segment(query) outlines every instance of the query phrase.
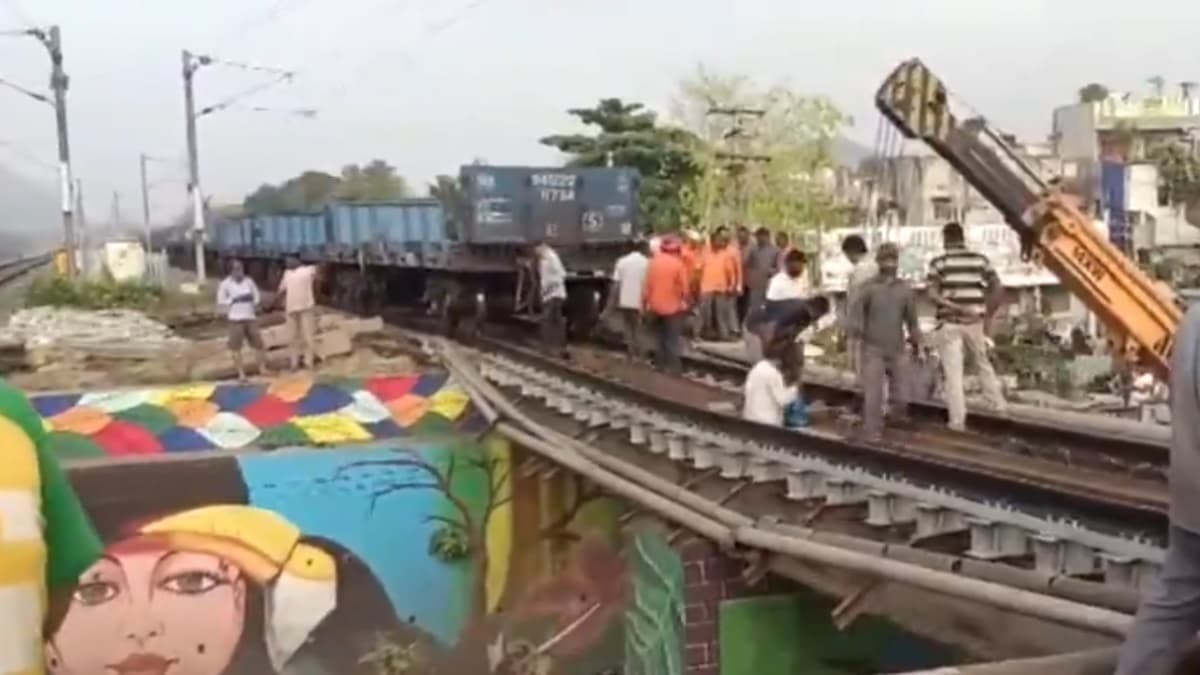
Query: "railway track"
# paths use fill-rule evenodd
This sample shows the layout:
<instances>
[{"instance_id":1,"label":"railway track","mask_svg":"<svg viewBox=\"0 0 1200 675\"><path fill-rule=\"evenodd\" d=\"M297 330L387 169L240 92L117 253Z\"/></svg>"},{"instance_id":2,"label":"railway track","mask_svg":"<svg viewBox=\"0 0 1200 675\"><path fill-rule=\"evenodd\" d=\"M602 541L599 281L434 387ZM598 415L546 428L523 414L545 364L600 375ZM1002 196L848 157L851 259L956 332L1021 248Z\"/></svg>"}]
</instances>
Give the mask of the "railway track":
<instances>
[{"instance_id":1,"label":"railway track","mask_svg":"<svg viewBox=\"0 0 1200 675\"><path fill-rule=\"evenodd\" d=\"M490 326L470 344L500 384L547 411L560 410L574 399L572 415L581 415L580 402L632 411L643 419L647 438L657 437L665 455L665 438L695 435L711 448L736 447L755 460L759 478L783 481L787 494L809 500L819 496L832 506L861 505L863 522L885 522L902 510L901 520L914 525L917 540L959 536L961 553L974 559L1000 560L1046 572L1102 579L1120 588L1135 588L1158 571L1166 529L1166 492L1160 469L1166 464L1166 448L1149 439L1130 449L1122 442L1097 443L1097 434L1088 430L989 417L967 434L945 430L943 412L937 405L918 405L913 427L892 431L879 445L850 440L840 408L852 401L853 391L829 384L806 382L806 396L823 402L826 412L816 412L812 426L802 430L775 429L742 420L736 413L745 366L705 357L688 358L686 377L672 377L632 363L611 346L574 344L570 362L549 358L537 350L525 331L509 326ZM389 320L428 333L433 322L408 316Z\"/></svg>"},{"instance_id":2,"label":"railway track","mask_svg":"<svg viewBox=\"0 0 1200 675\"><path fill-rule=\"evenodd\" d=\"M23 276L28 273L48 264L52 258L51 254L42 254L44 255L31 256L8 261L0 263L0 286L5 285Z\"/></svg>"}]
</instances>

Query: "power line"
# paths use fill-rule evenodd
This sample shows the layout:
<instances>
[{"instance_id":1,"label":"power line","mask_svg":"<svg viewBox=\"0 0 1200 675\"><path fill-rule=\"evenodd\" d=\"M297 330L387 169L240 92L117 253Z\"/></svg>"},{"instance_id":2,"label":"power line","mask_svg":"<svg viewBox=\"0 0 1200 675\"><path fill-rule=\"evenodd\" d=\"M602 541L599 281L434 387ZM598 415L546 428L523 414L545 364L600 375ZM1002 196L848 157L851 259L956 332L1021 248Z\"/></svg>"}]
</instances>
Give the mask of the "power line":
<instances>
[{"instance_id":1,"label":"power line","mask_svg":"<svg viewBox=\"0 0 1200 675\"><path fill-rule=\"evenodd\" d=\"M19 22L24 24L28 27L34 26L36 22L34 22L19 0L5 0L5 6L9 8L9 13Z\"/></svg>"},{"instance_id":2,"label":"power line","mask_svg":"<svg viewBox=\"0 0 1200 675\"><path fill-rule=\"evenodd\" d=\"M249 97L283 83L290 83L293 77L291 73L285 73L269 81L259 83L228 96L214 104L202 108L195 113L199 117L227 109L235 103Z\"/></svg>"},{"instance_id":3,"label":"power line","mask_svg":"<svg viewBox=\"0 0 1200 675\"><path fill-rule=\"evenodd\" d=\"M8 88L40 102L50 105L53 105L49 95L40 93L32 90L10 80L0 77L0 86Z\"/></svg>"},{"instance_id":4,"label":"power line","mask_svg":"<svg viewBox=\"0 0 1200 675\"><path fill-rule=\"evenodd\" d=\"M236 39L242 38L252 29L272 22L312 2L312 0L274 0L264 11L251 13L238 23L233 24L233 27L227 30L210 46L215 48L227 46Z\"/></svg>"},{"instance_id":5,"label":"power line","mask_svg":"<svg viewBox=\"0 0 1200 675\"><path fill-rule=\"evenodd\" d=\"M0 139L0 146L6 149L13 154L19 156L28 161L40 167L57 174L59 170L58 166L47 160L41 157L23 145L11 140L4 139Z\"/></svg>"}]
</instances>

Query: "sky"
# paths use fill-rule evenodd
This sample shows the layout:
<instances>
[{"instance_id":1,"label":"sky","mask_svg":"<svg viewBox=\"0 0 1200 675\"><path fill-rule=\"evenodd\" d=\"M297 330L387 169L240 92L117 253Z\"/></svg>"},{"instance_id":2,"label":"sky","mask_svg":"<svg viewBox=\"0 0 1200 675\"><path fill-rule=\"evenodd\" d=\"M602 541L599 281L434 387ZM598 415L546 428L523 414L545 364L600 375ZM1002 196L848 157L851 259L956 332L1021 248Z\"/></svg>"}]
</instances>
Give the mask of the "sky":
<instances>
[{"instance_id":1,"label":"sky","mask_svg":"<svg viewBox=\"0 0 1200 675\"><path fill-rule=\"evenodd\" d=\"M262 113L235 107L199 120L201 186L217 201L236 201L263 182L278 182L308 168L335 172L346 163L386 158L416 187L479 157L495 164L552 163L558 158L536 140L549 133L575 129L565 110L615 95L666 112L678 82L701 63L716 72L744 74L766 84L785 83L802 92L829 96L857 121L847 135L871 147L878 119L870 104L875 90L894 65L914 55L923 58L959 97L1004 129L1033 140L1048 134L1051 107L1072 101L1079 86L1094 80L1119 90L1145 91L1149 76L1160 75L1170 82L1200 78L1199 3L1182 0L1145 0L1113 6L1082 0L859 0L820 3L799 0L206 0L0 0L0 29L57 23L62 29L66 68L71 78L69 116L75 174L83 180L89 214L107 217L115 190L127 219L140 220L138 155L161 157L150 166L154 219L168 219L184 204L185 143L180 51L185 48L229 62L295 70L294 81L244 99L244 105L276 109ZM52 194L57 190L53 117L50 108L0 87L0 164L30 177ZM47 83L48 58L32 38L0 38L0 78L42 91ZM196 100L201 107L263 81L264 73L216 64L196 73ZM275 111L316 108L315 120Z\"/></svg>"}]
</instances>

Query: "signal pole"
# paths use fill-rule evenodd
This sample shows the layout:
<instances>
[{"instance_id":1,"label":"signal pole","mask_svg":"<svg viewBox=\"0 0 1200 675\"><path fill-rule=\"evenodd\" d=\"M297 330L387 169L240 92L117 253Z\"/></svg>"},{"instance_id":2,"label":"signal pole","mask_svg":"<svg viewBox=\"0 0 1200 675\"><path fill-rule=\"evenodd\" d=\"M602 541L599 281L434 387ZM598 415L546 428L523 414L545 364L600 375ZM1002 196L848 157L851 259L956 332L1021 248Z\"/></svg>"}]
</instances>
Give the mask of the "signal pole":
<instances>
[{"instance_id":1,"label":"signal pole","mask_svg":"<svg viewBox=\"0 0 1200 675\"><path fill-rule=\"evenodd\" d=\"M142 153L139 157L140 163L140 175L143 219L145 242L147 254L151 253L151 227L150 218L149 189L147 177L147 166L148 158L146 154Z\"/></svg>"},{"instance_id":2,"label":"signal pole","mask_svg":"<svg viewBox=\"0 0 1200 675\"><path fill-rule=\"evenodd\" d=\"M205 228L202 199L199 182L197 133L193 80L195 72L209 61L206 57L198 57L183 49L182 56L182 71L184 86L186 134L188 157L189 181L188 185L189 201L192 209L195 267L198 282L204 283L206 276L204 249L204 234Z\"/></svg>"},{"instance_id":3,"label":"signal pole","mask_svg":"<svg viewBox=\"0 0 1200 675\"><path fill-rule=\"evenodd\" d=\"M66 102L66 95L69 85L69 79L63 68L63 56L60 27L56 25L46 30L36 28L28 30L28 34L38 39L46 49L51 59L52 69L50 83L53 93L53 104L55 112L60 180L60 193L64 246L67 253L67 278L74 278L77 272L75 261L76 240L74 218L74 201L73 189L74 185L70 162L70 154Z\"/></svg>"}]
</instances>

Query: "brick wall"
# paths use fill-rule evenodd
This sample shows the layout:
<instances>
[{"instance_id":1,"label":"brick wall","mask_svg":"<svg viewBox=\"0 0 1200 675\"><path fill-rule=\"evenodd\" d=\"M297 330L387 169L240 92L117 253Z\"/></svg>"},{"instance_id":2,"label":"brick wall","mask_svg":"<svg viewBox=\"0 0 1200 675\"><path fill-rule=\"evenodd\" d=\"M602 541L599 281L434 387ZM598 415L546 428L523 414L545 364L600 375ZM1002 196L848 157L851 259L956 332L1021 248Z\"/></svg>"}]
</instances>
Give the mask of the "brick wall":
<instances>
[{"instance_id":1,"label":"brick wall","mask_svg":"<svg viewBox=\"0 0 1200 675\"><path fill-rule=\"evenodd\" d=\"M685 573L684 661L686 672L692 675L719 675L719 614L721 601L773 593L787 592L788 582L777 577L769 577L751 588L742 581L741 575L744 565L742 561L722 555L712 543L699 539L692 539L683 545L680 551Z\"/></svg>"}]
</instances>

